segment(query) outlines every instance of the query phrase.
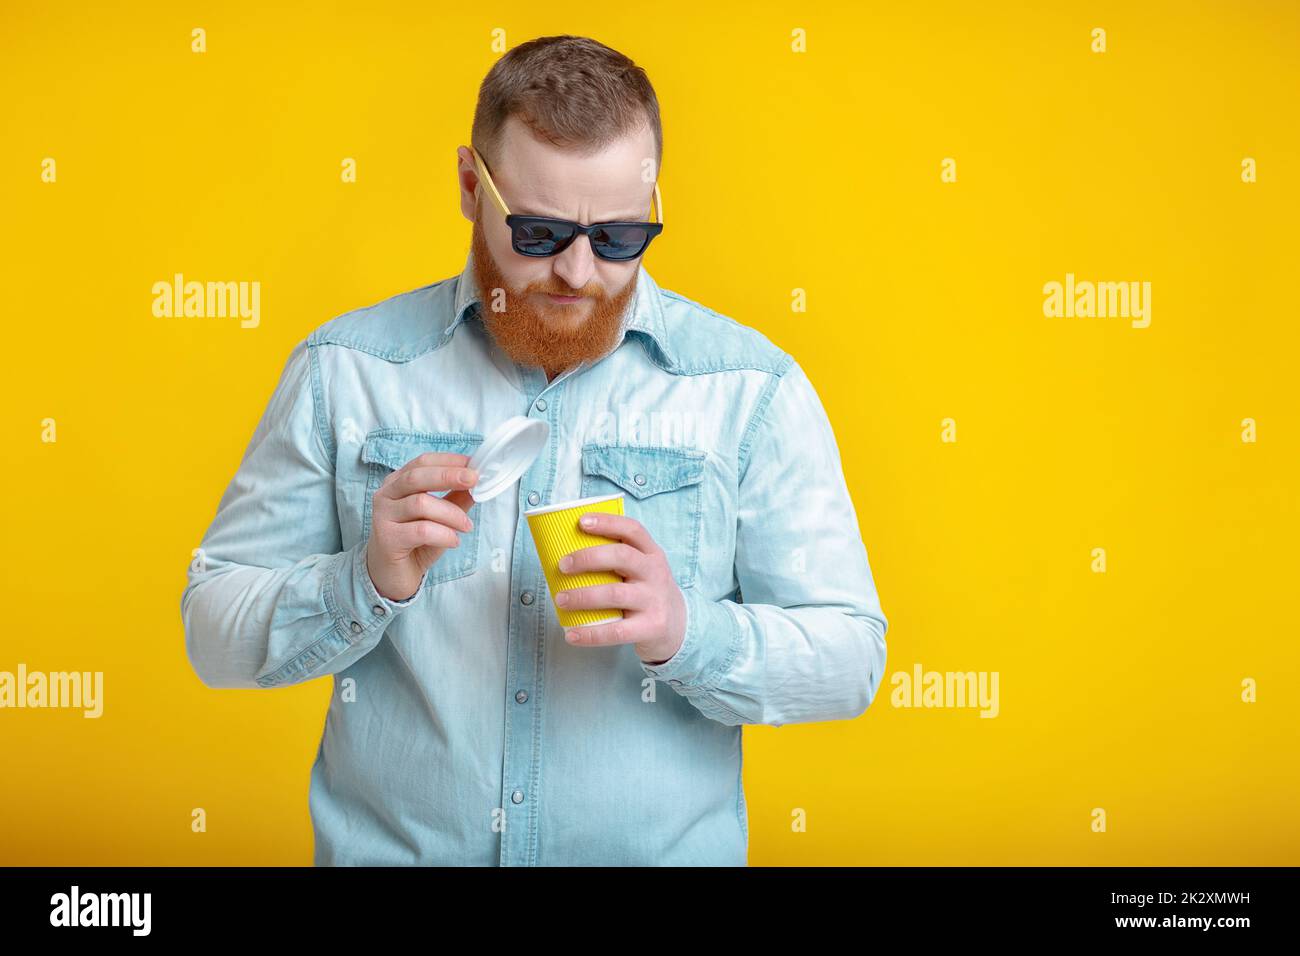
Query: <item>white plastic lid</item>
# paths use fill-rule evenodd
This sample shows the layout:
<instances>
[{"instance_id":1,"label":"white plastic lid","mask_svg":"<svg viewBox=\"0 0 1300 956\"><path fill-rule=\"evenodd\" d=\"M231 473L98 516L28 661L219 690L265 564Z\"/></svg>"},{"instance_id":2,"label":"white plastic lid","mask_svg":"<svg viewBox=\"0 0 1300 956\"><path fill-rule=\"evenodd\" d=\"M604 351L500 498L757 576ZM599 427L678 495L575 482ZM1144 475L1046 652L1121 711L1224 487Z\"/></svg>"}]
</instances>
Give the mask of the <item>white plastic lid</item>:
<instances>
[{"instance_id":1,"label":"white plastic lid","mask_svg":"<svg viewBox=\"0 0 1300 956\"><path fill-rule=\"evenodd\" d=\"M478 471L480 480L469 491L475 502L487 501L503 492L517 482L530 467L547 443L550 429L546 420L515 416L504 422L486 437L471 458L467 466Z\"/></svg>"}]
</instances>

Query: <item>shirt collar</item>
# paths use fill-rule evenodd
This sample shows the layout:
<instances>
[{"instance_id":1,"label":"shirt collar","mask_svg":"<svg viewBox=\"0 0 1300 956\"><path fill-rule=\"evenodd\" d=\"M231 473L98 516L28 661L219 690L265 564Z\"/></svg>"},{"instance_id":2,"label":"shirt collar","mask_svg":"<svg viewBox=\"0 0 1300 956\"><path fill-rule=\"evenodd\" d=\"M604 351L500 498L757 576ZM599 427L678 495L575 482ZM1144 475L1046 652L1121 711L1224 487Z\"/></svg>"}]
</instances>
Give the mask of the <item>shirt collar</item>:
<instances>
[{"instance_id":1,"label":"shirt collar","mask_svg":"<svg viewBox=\"0 0 1300 956\"><path fill-rule=\"evenodd\" d=\"M619 347L628 333L633 333L640 338L652 360L670 370L676 369L679 363L667 333L659 287L643 265L639 263L635 290L624 325L624 332L615 348ZM443 334L448 339L463 322L476 315L482 304L473 264L472 251L467 257L465 267L458 278L452 314Z\"/></svg>"}]
</instances>

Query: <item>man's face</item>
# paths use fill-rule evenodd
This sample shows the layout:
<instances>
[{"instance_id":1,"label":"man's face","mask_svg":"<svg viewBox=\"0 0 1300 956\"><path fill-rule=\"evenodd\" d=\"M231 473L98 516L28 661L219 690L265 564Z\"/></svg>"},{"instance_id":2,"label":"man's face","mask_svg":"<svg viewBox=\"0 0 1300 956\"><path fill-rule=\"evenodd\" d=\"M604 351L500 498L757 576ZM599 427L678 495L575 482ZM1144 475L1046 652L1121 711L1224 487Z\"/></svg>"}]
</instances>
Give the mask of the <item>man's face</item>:
<instances>
[{"instance_id":1,"label":"man's face","mask_svg":"<svg viewBox=\"0 0 1300 956\"><path fill-rule=\"evenodd\" d=\"M623 319L633 294L640 258L616 263L596 257L586 236L579 236L560 254L544 258L526 257L512 250L510 229L484 186L476 190L478 175L468 148L459 150L462 211L473 223L472 258L481 286L483 323L502 350L521 366L541 366L550 377L581 362L605 355L617 344ZM644 159L654 160L654 137L648 128L585 157L537 140L513 116L506 124L500 157L488 159L494 183L512 213L548 216L584 223L646 219L654 183L643 181ZM577 297L565 302L551 295Z\"/></svg>"}]
</instances>

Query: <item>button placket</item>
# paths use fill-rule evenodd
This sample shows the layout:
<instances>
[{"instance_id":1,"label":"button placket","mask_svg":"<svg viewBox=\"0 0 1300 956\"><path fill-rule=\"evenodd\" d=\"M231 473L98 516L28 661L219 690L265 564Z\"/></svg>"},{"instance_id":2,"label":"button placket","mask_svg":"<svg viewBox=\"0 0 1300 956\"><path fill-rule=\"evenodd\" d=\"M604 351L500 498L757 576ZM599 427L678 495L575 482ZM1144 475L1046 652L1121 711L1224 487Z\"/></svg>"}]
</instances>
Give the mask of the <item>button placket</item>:
<instances>
[{"instance_id":1,"label":"button placket","mask_svg":"<svg viewBox=\"0 0 1300 956\"><path fill-rule=\"evenodd\" d=\"M515 489L519 506L516 530L517 555L511 566L510 591L518 597L511 609L506 680L517 683L512 696L517 706L507 713L507 747L504 770L505 780L527 781L535 778L538 772L538 708L519 706L532 703L532 691L541 692L541 671L537 665L539 637L535 614L547 614L546 602L541 599L545 585L540 567L525 560L523 546L530 531L523 511L541 505L556 439L554 426L550 442ZM535 814L527 812L524 789L506 789L506 807L517 807L521 812L510 819L502 834L500 863L507 866L525 866L535 859L538 823ZM534 396L528 408L530 416L543 417L550 403L538 394L548 387L539 369L525 372L526 390Z\"/></svg>"}]
</instances>

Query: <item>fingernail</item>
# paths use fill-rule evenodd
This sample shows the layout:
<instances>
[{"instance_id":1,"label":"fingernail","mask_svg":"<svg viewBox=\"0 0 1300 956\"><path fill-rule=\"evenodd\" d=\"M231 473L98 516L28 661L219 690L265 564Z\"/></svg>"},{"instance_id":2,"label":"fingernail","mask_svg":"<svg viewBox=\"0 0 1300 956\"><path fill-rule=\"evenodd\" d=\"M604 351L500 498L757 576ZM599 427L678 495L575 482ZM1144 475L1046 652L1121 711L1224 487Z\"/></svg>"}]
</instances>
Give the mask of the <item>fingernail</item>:
<instances>
[{"instance_id":1,"label":"fingernail","mask_svg":"<svg viewBox=\"0 0 1300 956\"><path fill-rule=\"evenodd\" d=\"M472 530L474 526L473 520L466 516L467 530Z\"/></svg>"},{"instance_id":2,"label":"fingernail","mask_svg":"<svg viewBox=\"0 0 1300 956\"><path fill-rule=\"evenodd\" d=\"M463 483L470 483L472 480L471 471L467 469L461 469L459 475L459 480Z\"/></svg>"},{"instance_id":3,"label":"fingernail","mask_svg":"<svg viewBox=\"0 0 1300 956\"><path fill-rule=\"evenodd\" d=\"M569 597L568 592L563 591L556 594L556 603L561 606L567 606Z\"/></svg>"},{"instance_id":4,"label":"fingernail","mask_svg":"<svg viewBox=\"0 0 1300 956\"><path fill-rule=\"evenodd\" d=\"M580 524L584 527L592 527L595 523L595 516L587 514L580 517Z\"/></svg>"},{"instance_id":5,"label":"fingernail","mask_svg":"<svg viewBox=\"0 0 1300 956\"><path fill-rule=\"evenodd\" d=\"M571 556L566 555L561 557L558 563L559 569L563 572L568 572L572 564Z\"/></svg>"},{"instance_id":6,"label":"fingernail","mask_svg":"<svg viewBox=\"0 0 1300 956\"><path fill-rule=\"evenodd\" d=\"M570 631L566 631L565 637L568 642L573 643L577 641L577 632L573 630L568 630Z\"/></svg>"}]
</instances>

